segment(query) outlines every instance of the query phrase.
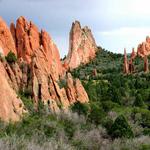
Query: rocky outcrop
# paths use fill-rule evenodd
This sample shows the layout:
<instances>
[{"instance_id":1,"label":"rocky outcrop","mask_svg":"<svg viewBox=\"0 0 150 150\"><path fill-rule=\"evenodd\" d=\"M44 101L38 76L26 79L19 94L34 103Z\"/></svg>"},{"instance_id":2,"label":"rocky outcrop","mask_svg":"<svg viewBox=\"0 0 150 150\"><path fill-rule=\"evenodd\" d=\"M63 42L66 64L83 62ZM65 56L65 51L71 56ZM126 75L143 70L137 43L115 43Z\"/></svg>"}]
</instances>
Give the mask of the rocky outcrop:
<instances>
[{"instance_id":1,"label":"rocky outcrop","mask_svg":"<svg viewBox=\"0 0 150 150\"><path fill-rule=\"evenodd\" d=\"M87 26L83 28L82 29L80 23L77 21L75 21L72 25L71 31L70 31L69 48L69 52L65 60L64 61L64 66L68 71L68 69L72 70L72 69L76 68L82 64L86 64L87 63L92 59L95 57L97 48L95 41L90 29Z\"/></svg>"},{"instance_id":2,"label":"rocky outcrop","mask_svg":"<svg viewBox=\"0 0 150 150\"><path fill-rule=\"evenodd\" d=\"M16 62L9 63L2 57L0 62L2 73L2 77L0 81L4 86L0 86L0 89L2 93L2 97L5 97L3 101L0 99L0 116L3 120L7 120L11 119L14 121L18 120L23 114L25 110L24 106L20 99L17 97L16 93L20 92L27 93L33 99L35 108L36 110L40 100L46 105L47 105L50 111L59 112L60 108L67 110L70 105L78 101L82 103L88 102L89 100L88 96L79 79L74 79L69 72L68 74L68 69L64 68L60 60L60 57L58 49L49 35L46 31L42 30L40 33L38 29L32 22L28 22L24 17L20 17L17 21L16 26L12 22L10 26L10 31L4 22L0 20L0 31L4 28L4 34L0 36L0 46L2 53L6 56L11 49L18 58ZM77 52L79 52L78 58L83 59L84 63L88 62L89 59L95 57L95 49L96 45L94 40L89 29L87 27L82 30L82 34L86 34L79 37L75 36L76 40L72 42L76 44L77 37L81 42L84 48L84 52L78 48ZM73 34L77 31L73 29ZM82 58L84 54L87 58ZM9 90L4 91L5 87ZM86 50L88 54L86 56ZM74 37L72 34L72 39ZM94 44L92 47L92 42ZM63 81L65 83L60 83ZM9 103L7 101L10 99ZM3 107L1 110L1 106Z\"/></svg>"},{"instance_id":3,"label":"rocky outcrop","mask_svg":"<svg viewBox=\"0 0 150 150\"><path fill-rule=\"evenodd\" d=\"M134 67L133 63L134 59L138 56L142 58L144 62L144 66L143 69L144 67L144 72L149 72L149 69L148 58L147 58L150 54L150 38L148 35L146 38L146 41L141 43L142 44L139 44L137 48L137 52L134 51L134 49L132 49L132 52L130 57L129 66L128 66L125 60L126 60L126 55L125 57L126 53L124 56L124 70L125 70L125 66L127 69L127 65L129 68L129 72L132 73L134 72ZM125 73L128 71L124 71L124 73Z\"/></svg>"},{"instance_id":4,"label":"rocky outcrop","mask_svg":"<svg viewBox=\"0 0 150 150\"><path fill-rule=\"evenodd\" d=\"M137 52L138 55L143 58L146 56L150 55L150 39L148 35L146 38L146 41L141 43L141 44L138 45Z\"/></svg>"},{"instance_id":5,"label":"rocky outcrop","mask_svg":"<svg viewBox=\"0 0 150 150\"><path fill-rule=\"evenodd\" d=\"M30 65L32 58L37 50L42 49L44 54L43 56L48 63L51 74L55 75L54 76L54 78L59 79L59 76L61 76L63 72L62 64L61 64L59 52L56 46L51 38L47 32L43 30L40 33L37 27L30 21L29 23L24 17L20 17L17 21L16 26L15 28L14 24L11 24L11 32L14 38L14 42L16 43L17 52L19 60L21 58Z\"/></svg>"}]
</instances>

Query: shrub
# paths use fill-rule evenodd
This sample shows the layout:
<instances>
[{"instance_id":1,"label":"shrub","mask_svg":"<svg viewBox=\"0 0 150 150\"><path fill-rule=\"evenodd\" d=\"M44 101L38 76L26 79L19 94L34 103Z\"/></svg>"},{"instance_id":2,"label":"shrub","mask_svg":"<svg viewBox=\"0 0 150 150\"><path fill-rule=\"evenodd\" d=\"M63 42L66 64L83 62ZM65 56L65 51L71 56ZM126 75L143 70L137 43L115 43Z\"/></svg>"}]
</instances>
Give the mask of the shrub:
<instances>
[{"instance_id":1,"label":"shrub","mask_svg":"<svg viewBox=\"0 0 150 150\"><path fill-rule=\"evenodd\" d=\"M84 115L88 115L90 109L89 104L85 103L83 104L79 102L77 102L71 107L72 111L76 112L80 115L83 114Z\"/></svg>"},{"instance_id":2,"label":"shrub","mask_svg":"<svg viewBox=\"0 0 150 150\"><path fill-rule=\"evenodd\" d=\"M15 55L12 51L10 51L5 58L6 58L7 62L10 63L15 63L17 61L17 57Z\"/></svg>"},{"instance_id":3,"label":"shrub","mask_svg":"<svg viewBox=\"0 0 150 150\"><path fill-rule=\"evenodd\" d=\"M144 105L144 104L141 94L137 94L136 98L133 105L139 107L143 107Z\"/></svg>"},{"instance_id":4,"label":"shrub","mask_svg":"<svg viewBox=\"0 0 150 150\"><path fill-rule=\"evenodd\" d=\"M145 136L146 135L150 136L150 128L146 128L146 130L145 128L143 132Z\"/></svg>"},{"instance_id":5,"label":"shrub","mask_svg":"<svg viewBox=\"0 0 150 150\"><path fill-rule=\"evenodd\" d=\"M67 83L66 79L60 79L58 82L58 86L59 84L60 89L63 88L67 88Z\"/></svg>"},{"instance_id":6,"label":"shrub","mask_svg":"<svg viewBox=\"0 0 150 150\"><path fill-rule=\"evenodd\" d=\"M105 118L102 123L102 125L107 129L105 130L109 131L113 124L113 120L110 118Z\"/></svg>"},{"instance_id":7,"label":"shrub","mask_svg":"<svg viewBox=\"0 0 150 150\"><path fill-rule=\"evenodd\" d=\"M110 134L112 138L116 138L123 137L130 138L134 136L133 133L133 132L125 117L122 115L121 115L117 117L112 126L110 129L109 134Z\"/></svg>"},{"instance_id":8,"label":"shrub","mask_svg":"<svg viewBox=\"0 0 150 150\"><path fill-rule=\"evenodd\" d=\"M91 111L88 118L90 122L92 122L96 124L96 125L100 124L105 116L105 112L104 112L103 108L96 103L92 103L91 106Z\"/></svg>"}]
</instances>

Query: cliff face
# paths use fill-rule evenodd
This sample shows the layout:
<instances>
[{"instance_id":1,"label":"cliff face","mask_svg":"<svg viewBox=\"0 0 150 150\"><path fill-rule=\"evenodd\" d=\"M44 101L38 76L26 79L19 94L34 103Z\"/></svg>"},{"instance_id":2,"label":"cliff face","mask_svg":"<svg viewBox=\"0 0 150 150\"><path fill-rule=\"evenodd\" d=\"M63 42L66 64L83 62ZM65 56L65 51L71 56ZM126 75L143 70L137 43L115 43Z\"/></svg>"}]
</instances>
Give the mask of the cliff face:
<instances>
[{"instance_id":1,"label":"cliff face","mask_svg":"<svg viewBox=\"0 0 150 150\"><path fill-rule=\"evenodd\" d=\"M36 109L38 104L39 100L42 100L45 105L48 105L49 109L54 112L58 112L60 108L67 110L69 106L79 100L82 103L88 102L89 100L88 96L79 79L72 79L72 75L65 70L60 60L59 52L56 46L51 38L47 32L43 30L40 33L38 29L32 22L28 22L24 17L20 17L15 24L11 22L10 31L2 18L0 21L0 38L0 47L1 52L5 57L10 51L14 52L17 57L17 62L9 63L2 57L0 63L1 76L0 83L1 83L0 90L0 97L5 97L4 99L0 98L0 117L4 120L8 120L10 119L14 121L18 120L26 111L22 102L17 96L16 92L23 91L23 92L28 91L30 94L34 102ZM87 28L88 33L86 34L91 34ZM94 57L95 53L94 54L90 56Z\"/></svg>"},{"instance_id":2,"label":"cliff face","mask_svg":"<svg viewBox=\"0 0 150 150\"><path fill-rule=\"evenodd\" d=\"M75 68L76 68L82 64L86 64L87 63L92 59L95 57L97 48L95 41L90 29L87 26L83 28L82 29L80 23L77 21L75 21L72 25L71 31L70 31L69 48L69 52L66 59L64 61L64 67L71 70Z\"/></svg>"}]
</instances>

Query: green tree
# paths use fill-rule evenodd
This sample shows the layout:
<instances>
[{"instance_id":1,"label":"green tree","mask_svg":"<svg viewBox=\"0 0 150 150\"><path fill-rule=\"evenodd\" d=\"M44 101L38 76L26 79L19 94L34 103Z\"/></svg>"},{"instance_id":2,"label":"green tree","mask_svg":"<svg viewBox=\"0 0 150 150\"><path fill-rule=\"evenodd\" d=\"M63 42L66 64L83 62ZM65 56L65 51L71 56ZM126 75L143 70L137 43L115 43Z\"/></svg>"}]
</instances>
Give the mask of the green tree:
<instances>
[{"instance_id":1,"label":"green tree","mask_svg":"<svg viewBox=\"0 0 150 150\"><path fill-rule=\"evenodd\" d=\"M9 63L13 63L17 61L17 57L15 55L12 51L10 51L5 58L6 58L7 62Z\"/></svg>"},{"instance_id":2,"label":"green tree","mask_svg":"<svg viewBox=\"0 0 150 150\"><path fill-rule=\"evenodd\" d=\"M89 115L89 121L95 123L96 125L100 124L105 116L105 113L101 105L97 103L92 103L91 106L91 111Z\"/></svg>"},{"instance_id":3,"label":"green tree","mask_svg":"<svg viewBox=\"0 0 150 150\"><path fill-rule=\"evenodd\" d=\"M123 137L130 138L134 136L133 133L133 132L125 117L122 115L121 115L117 117L109 131L109 135L110 134L112 138L116 138Z\"/></svg>"},{"instance_id":4,"label":"green tree","mask_svg":"<svg viewBox=\"0 0 150 150\"><path fill-rule=\"evenodd\" d=\"M139 107L143 107L144 105L144 104L141 94L137 94L136 98L133 105Z\"/></svg>"},{"instance_id":5,"label":"green tree","mask_svg":"<svg viewBox=\"0 0 150 150\"><path fill-rule=\"evenodd\" d=\"M72 111L76 112L80 115L83 114L84 115L88 115L90 109L89 104L85 103L83 104L79 102L77 102L71 107Z\"/></svg>"}]
</instances>

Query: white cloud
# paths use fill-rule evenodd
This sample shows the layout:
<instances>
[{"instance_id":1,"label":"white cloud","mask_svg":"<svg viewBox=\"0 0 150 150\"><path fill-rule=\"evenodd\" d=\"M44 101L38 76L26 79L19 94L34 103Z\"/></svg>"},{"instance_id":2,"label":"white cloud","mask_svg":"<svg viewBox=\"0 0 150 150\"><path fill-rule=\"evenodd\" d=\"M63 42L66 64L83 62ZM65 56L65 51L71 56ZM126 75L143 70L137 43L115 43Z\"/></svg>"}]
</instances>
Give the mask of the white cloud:
<instances>
[{"instance_id":1,"label":"white cloud","mask_svg":"<svg viewBox=\"0 0 150 150\"><path fill-rule=\"evenodd\" d=\"M123 27L115 30L107 31L98 32L100 33L98 34L102 34L104 36L126 36L135 35L133 36L140 35L138 36L144 35L145 36L149 33L150 35L150 27Z\"/></svg>"}]
</instances>

